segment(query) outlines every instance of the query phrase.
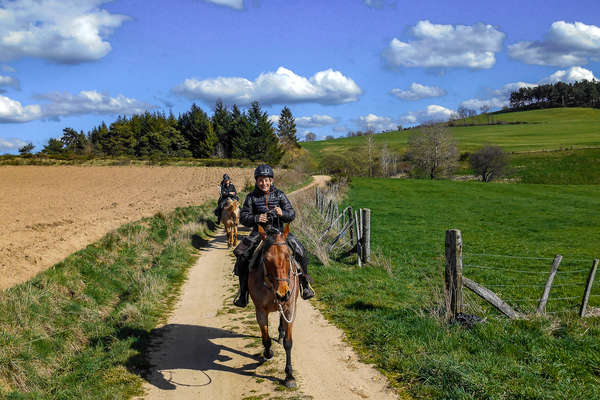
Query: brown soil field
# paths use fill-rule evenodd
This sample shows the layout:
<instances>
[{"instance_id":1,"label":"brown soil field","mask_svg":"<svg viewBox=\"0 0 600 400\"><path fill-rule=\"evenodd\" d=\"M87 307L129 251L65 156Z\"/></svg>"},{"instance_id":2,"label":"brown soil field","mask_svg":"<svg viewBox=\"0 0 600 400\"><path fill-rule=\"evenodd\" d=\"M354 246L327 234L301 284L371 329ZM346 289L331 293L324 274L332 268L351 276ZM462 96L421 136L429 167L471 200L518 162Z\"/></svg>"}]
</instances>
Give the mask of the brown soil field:
<instances>
[{"instance_id":1,"label":"brown soil field","mask_svg":"<svg viewBox=\"0 0 600 400\"><path fill-rule=\"evenodd\" d=\"M109 167L75 166L1 166L0 174L0 290L28 280L74 252L97 240L110 231L128 222L163 211L169 211L177 207L199 204L218 197L218 186L224 173L229 174L239 191L243 188L246 178L252 178L252 169L240 168L113 166Z\"/></svg>"}]
</instances>

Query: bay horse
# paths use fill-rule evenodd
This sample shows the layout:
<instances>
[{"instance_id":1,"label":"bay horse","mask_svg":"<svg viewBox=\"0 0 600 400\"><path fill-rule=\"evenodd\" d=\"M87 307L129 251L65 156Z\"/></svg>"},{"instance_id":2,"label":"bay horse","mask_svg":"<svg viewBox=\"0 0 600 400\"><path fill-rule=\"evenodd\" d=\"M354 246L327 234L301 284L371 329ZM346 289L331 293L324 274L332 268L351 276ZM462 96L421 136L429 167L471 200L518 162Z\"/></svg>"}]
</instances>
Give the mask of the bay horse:
<instances>
[{"instance_id":1,"label":"bay horse","mask_svg":"<svg viewBox=\"0 0 600 400\"><path fill-rule=\"evenodd\" d=\"M237 245L238 241L238 232L237 227L239 223L240 211L240 202L234 199L228 198L221 212L221 220L224 225L227 237L227 242L228 248Z\"/></svg>"},{"instance_id":2,"label":"bay horse","mask_svg":"<svg viewBox=\"0 0 600 400\"><path fill-rule=\"evenodd\" d=\"M261 333L265 360L273 357L268 329L268 315L272 312L280 312L278 343L283 339L283 344L286 354L285 378L284 385L289 388L296 388L296 382L292 372L291 356L292 342L292 332L299 289L298 271L290 248L287 243L287 237L289 233L289 225L285 225L283 233L275 229L270 229L268 235L260 224L258 230L262 240L262 255L259 259L259 263L249 271L249 292L256 309L256 317Z\"/></svg>"}]
</instances>

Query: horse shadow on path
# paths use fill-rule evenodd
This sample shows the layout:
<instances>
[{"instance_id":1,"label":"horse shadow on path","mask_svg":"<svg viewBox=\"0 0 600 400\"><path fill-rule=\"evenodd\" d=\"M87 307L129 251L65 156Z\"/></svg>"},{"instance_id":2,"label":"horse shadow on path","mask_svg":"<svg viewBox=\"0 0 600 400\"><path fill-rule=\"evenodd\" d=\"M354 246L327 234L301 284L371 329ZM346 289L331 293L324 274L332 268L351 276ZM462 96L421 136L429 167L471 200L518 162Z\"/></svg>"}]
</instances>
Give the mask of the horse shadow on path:
<instances>
[{"instance_id":1,"label":"horse shadow on path","mask_svg":"<svg viewBox=\"0 0 600 400\"><path fill-rule=\"evenodd\" d=\"M218 328L180 324L169 324L150 332L152 344L146 350L144 370L139 369L140 363L133 360L130 364L137 364L137 368L129 368L141 376L149 383L162 390L174 390L179 386L206 386L212 383L211 371L223 371L238 375L260 378L274 382L280 382L276 377L258 374L254 371L265 361L260 354L251 354L223 344L218 344L213 341L223 339L248 338L259 338L255 336L241 334ZM172 370L194 370L199 372L190 382L183 382L173 375ZM240 367L232 367L225 364L233 358L226 353L232 353L243 359L244 364Z\"/></svg>"}]
</instances>

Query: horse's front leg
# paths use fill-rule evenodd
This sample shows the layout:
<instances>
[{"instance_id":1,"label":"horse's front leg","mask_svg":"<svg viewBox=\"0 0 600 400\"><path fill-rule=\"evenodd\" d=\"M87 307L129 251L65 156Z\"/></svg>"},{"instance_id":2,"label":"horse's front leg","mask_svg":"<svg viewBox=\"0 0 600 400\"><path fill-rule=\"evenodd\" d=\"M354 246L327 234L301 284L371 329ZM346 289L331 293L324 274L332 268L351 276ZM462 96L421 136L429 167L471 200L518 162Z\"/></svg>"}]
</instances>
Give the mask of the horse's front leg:
<instances>
[{"instance_id":1,"label":"horse's front leg","mask_svg":"<svg viewBox=\"0 0 600 400\"><path fill-rule=\"evenodd\" d=\"M236 246L238 242L238 234L237 225L234 225L233 230L234 242L234 246Z\"/></svg>"},{"instance_id":2,"label":"horse's front leg","mask_svg":"<svg viewBox=\"0 0 600 400\"><path fill-rule=\"evenodd\" d=\"M286 323L285 336L283 343L284 348L286 353L286 363L285 370L286 376L284 384L287 388L295 388L297 385L292 373L291 353L292 347L292 328L293 324Z\"/></svg>"},{"instance_id":3,"label":"horse's front leg","mask_svg":"<svg viewBox=\"0 0 600 400\"><path fill-rule=\"evenodd\" d=\"M262 310L257 307L256 310L256 318L259 325L261 331L262 341L264 348L264 352L263 354L265 359L271 359L273 356L273 352L271 349L271 339L268 332L268 315L266 311Z\"/></svg>"}]
</instances>

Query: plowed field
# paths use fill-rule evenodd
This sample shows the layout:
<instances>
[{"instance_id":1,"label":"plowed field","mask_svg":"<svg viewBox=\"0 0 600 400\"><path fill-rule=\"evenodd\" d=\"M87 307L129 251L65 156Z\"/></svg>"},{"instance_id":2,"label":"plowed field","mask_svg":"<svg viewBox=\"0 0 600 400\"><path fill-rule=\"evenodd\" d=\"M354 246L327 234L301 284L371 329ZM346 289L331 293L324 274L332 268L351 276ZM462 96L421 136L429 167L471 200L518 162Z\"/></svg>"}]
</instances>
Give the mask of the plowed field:
<instances>
[{"instance_id":1,"label":"plowed field","mask_svg":"<svg viewBox=\"0 0 600 400\"><path fill-rule=\"evenodd\" d=\"M0 289L4 289L27 280L74 252L97 240L111 230L127 222L162 211L168 211L180 206L198 204L218 196L218 185L224 172L229 174L239 191L243 187L246 177L252 178L252 170L239 168L179 167L136 167L34 166L2 166L0 170Z\"/></svg>"}]
</instances>

